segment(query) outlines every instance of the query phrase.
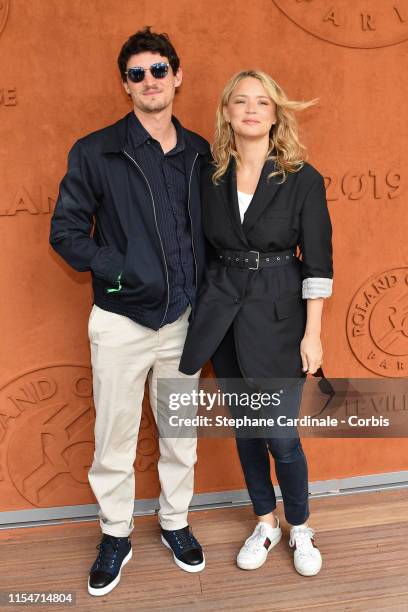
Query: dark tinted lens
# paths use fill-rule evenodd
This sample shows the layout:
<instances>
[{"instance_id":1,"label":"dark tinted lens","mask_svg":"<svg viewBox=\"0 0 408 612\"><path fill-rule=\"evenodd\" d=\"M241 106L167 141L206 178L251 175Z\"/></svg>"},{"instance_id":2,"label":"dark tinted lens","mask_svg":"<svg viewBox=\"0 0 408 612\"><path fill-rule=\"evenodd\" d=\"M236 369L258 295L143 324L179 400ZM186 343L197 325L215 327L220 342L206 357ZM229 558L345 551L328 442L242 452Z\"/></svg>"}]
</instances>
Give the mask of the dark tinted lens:
<instances>
[{"instance_id":1,"label":"dark tinted lens","mask_svg":"<svg viewBox=\"0 0 408 612\"><path fill-rule=\"evenodd\" d=\"M145 70L144 69L140 67L135 67L137 68L130 68L127 72L128 78L133 82L141 82L144 78L145 74Z\"/></svg>"},{"instance_id":2,"label":"dark tinted lens","mask_svg":"<svg viewBox=\"0 0 408 612\"><path fill-rule=\"evenodd\" d=\"M155 63L157 64L152 64L151 69L151 73L153 77L158 79L163 78L167 75L168 71L168 65L165 63Z\"/></svg>"}]
</instances>

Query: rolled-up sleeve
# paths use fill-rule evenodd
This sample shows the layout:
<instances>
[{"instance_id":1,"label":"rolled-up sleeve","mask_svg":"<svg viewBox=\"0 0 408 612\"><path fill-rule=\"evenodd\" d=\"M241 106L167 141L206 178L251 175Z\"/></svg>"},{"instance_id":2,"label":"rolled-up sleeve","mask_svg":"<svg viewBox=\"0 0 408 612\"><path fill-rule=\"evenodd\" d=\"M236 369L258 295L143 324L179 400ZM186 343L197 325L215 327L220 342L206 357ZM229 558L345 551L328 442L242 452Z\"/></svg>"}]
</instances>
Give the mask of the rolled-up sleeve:
<instances>
[{"instance_id":1,"label":"rolled-up sleeve","mask_svg":"<svg viewBox=\"0 0 408 612\"><path fill-rule=\"evenodd\" d=\"M325 186L323 176L319 175L308 192L302 208L300 223L300 240L299 244L302 257L302 299L328 298L332 295L333 275L332 230L332 226L327 203Z\"/></svg>"}]
</instances>

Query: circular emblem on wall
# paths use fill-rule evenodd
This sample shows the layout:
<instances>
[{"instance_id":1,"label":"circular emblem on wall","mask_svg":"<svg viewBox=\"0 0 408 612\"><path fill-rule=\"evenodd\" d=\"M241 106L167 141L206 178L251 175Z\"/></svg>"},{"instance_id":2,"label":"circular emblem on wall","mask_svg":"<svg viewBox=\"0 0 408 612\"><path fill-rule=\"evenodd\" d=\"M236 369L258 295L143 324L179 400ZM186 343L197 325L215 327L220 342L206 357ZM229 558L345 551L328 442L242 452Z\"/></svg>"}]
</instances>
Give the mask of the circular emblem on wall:
<instances>
[{"instance_id":1,"label":"circular emblem on wall","mask_svg":"<svg viewBox=\"0 0 408 612\"><path fill-rule=\"evenodd\" d=\"M87 472L92 462L94 415L92 392L92 373L89 367L77 365L64 364L50 366L27 372L6 384L0 391L0 410L5 430L1 445L1 465L15 491L32 505L40 507L67 505L74 503L89 503L89 486L87 480Z\"/></svg>"},{"instance_id":2,"label":"circular emblem on wall","mask_svg":"<svg viewBox=\"0 0 408 612\"><path fill-rule=\"evenodd\" d=\"M371 277L360 287L354 296L350 305L347 316L347 336L352 351L361 364L374 373L387 377L408 377L408 267L402 267L389 270Z\"/></svg>"},{"instance_id":3,"label":"circular emblem on wall","mask_svg":"<svg viewBox=\"0 0 408 612\"><path fill-rule=\"evenodd\" d=\"M17 506L21 505L21 497L34 506L44 507L91 503L91 491L88 480L88 471L92 463L94 451L94 433L95 413L93 401L92 371L90 367L73 364L58 364L40 368L22 374L10 381L0 389L0 497ZM158 445L150 416L147 412L148 403L146 399L140 431L136 469L143 472L154 469Z\"/></svg>"},{"instance_id":4,"label":"circular emblem on wall","mask_svg":"<svg viewBox=\"0 0 408 612\"><path fill-rule=\"evenodd\" d=\"M7 21L9 4L9 0L0 0L0 35L3 30Z\"/></svg>"},{"instance_id":5,"label":"circular emblem on wall","mask_svg":"<svg viewBox=\"0 0 408 612\"><path fill-rule=\"evenodd\" d=\"M367 0L273 0L276 6L297 25L317 37L337 45L356 48L374 48L390 46L408 40L408 4L402 0L382 0L378 2Z\"/></svg>"}]
</instances>

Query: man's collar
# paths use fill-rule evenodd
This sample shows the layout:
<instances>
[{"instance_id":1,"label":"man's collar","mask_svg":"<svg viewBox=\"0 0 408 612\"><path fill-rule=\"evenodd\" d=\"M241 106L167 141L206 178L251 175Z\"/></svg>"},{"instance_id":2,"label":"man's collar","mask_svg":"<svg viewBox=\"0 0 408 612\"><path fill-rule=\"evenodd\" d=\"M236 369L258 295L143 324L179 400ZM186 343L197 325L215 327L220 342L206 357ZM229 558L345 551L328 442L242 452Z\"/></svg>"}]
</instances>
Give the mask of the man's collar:
<instances>
[{"instance_id":1,"label":"man's collar","mask_svg":"<svg viewBox=\"0 0 408 612\"><path fill-rule=\"evenodd\" d=\"M127 140L127 136L128 122L134 118L140 125L148 139L150 136L143 126L141 125L133 111L126 115L114 124L108 127L104 131L104 142L103 153L112 153L121 152L125 147ZM207 153L209 149L208 144L202 137L184 128L175 116L171 117L177 129L181 130L186 145L191 146L194 150L203 155ZM142 138L142 132L140 132L140 138Z\"/></svg>"},{"instance_id":2,"label":"man's collar","mask_svg":"<svg viewBox=\"0 0 408 612\"><path fill-rule=\"evenodd\" d=\"M132 146L136 148L148 140L153 138L143 125L136 115L135 113L130 113L129 119L128 128L131 133L131 137L129 137L129 143L131 142ZM177 152L182 151L185 147L184 131L179 121L172 115L172 121L176 131L177 142L174 151Z\"/></svg>"},{"instance_id":3,"label":"man's collar","mask_svg":"<svg viewBox=\"0 0 408 612\"><path fill-rule=\"evenodd\" d=\"M185 131L175 116L172 116L172 121L175 127L177 136L177 142L176 147L177 151L180 151L184 149L186 145L184 134Z\"/></svg>"},{"instance_id":4,"label":"man's collar","mask_svg":"<svg viewBox=\"0 0 408 612\"><path fill-rule=\"evenodd\" d=\"M151 138L151 136L145 128L137 117L134 112L130 112L128 116L128 130L131 131L132 135L131 141L134 147L138 147L139 146Z\"/></svg>"}]
</instances>

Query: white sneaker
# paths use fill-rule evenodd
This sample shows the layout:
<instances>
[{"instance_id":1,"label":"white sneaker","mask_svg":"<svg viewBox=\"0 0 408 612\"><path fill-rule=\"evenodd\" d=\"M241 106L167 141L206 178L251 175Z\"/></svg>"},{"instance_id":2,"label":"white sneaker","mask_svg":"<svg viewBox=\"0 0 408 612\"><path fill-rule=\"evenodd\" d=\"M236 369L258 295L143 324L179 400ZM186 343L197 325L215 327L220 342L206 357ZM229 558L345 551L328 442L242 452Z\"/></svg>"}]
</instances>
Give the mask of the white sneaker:
<instances>
[{"instance_id":1,"label":"white sneaker","mask_svg":"<svg viewBox=\"0 0 408 612\"><path fill-rule=\"evenodd\" d=\"M257 569L263 565L267 558L268 552L280 541L282 534L278 517L276 517L277 527L272 527L269 523L263 522L258 522L253 533L245 542L238 554L237 559L237 564L239 568L247 570Z\"/></svg>"},{"instance_id":2,"label":"white sneaker","mask_svg":"<svg viewBox=\"0 0 408 612\"><path fill-rule=\"evenodd\" d=\"M322 564L322 558L319 550L314 543L314 530L309 527L304 525L291 527L290 534L289 546L294 548L294 566L298 573L305 576L311 576L316 574L320 571Z\"/></svg>"}]
</instances>

